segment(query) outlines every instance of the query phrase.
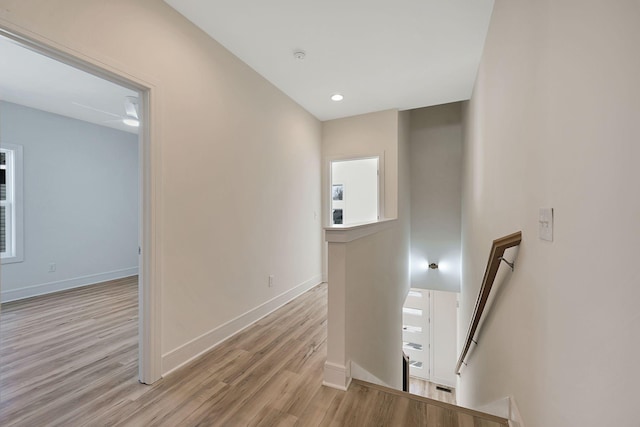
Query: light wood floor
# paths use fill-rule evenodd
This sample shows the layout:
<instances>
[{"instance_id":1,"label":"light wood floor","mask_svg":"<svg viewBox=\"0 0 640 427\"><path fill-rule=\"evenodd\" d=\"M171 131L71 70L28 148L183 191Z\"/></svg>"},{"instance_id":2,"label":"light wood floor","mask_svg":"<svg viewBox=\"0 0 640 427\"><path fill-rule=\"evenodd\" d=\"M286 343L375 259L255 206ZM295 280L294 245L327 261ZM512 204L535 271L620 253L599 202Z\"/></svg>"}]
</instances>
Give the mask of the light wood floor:
<instances>
[{"instance_id":1,"label":"light wood floor","mask_svg":"<svg viewBox=\"0 0 640 427\"><path fill-rule=\"evenodd\" d=\"M455 389L450 387L437 385L438 384L413 377L410 377L409 388L409 393L456 405ZM452 391L450 393L442 390L439 390L438 387L443 387Z\"/></svg>"},{"instance_id":2,"label":"light wood floor","mask_svg":"<svg viewBox=\"0 0 640 427\"><path fill-rule=\"evenodd\" d=\"M499 427L498 419L469 411L460 411L457 407L356 381L346 393L322 386L322 370L326 355L326 284L316 287L190 364L149 387L137 383L137 286L135 277L4 305L0 314L0 426L97 426L116 425L139 426L382 426Z\"/></svg>"}]
</instances>

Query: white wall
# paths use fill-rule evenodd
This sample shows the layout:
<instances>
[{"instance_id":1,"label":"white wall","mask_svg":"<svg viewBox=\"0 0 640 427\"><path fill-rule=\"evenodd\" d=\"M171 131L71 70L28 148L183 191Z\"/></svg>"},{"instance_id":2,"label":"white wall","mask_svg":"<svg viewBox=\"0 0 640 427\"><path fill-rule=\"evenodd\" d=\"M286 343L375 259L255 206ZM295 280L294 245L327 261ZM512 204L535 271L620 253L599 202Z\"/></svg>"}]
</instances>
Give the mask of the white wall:
<instances>
[{"instance_id":1,"label":"white wall","mask_svg":"<svg viewBox=\"0 0 640 427\"><path fill-rule=\"evenodd\" d=\"M331 200L332 209L343 209L343 225L363 223L377 220L379 208L378 201L379 192L378 179L378 158L371 158L363 159L332 162L332 187L337 184L342 185L343 193L342 200Z\"/></svg>"},{"instance_id":2,"label":"white wall","mask_svg":"<svg viewBox=\"0 0 640 427\"><path fill-rule=\"evenodd\" d=\"M138 273L138 141L136 135L10 103L0 102L0 144L15 144L23 146L24 214L24 262L2 264L2 300L7 301L130 275ZM50 263L56 263L56 272L48 272Z\"/></svg>"},{"instance_id":3,"label":"white wall","mask_svg":"<svg viewBox=\"0 0 640 427\"><path fill-rule=\"evenodd\" d=\"M334 150L346 149L342 144L332 144L343 140L345 145L351 143L351 153L360 156L371 154L367 145L384 146L388 153L386 165L387 179L397 183L386 195L393 194L394 200L385 199L385 203L398 213L398 219L382 231L347 243L329 243L329 279L328 362L337 368L342 363L354 362L358 369L354 371L356 377L367 380L378 379L380 383L398 388L402 387L402 306L409 289L410 202L409 173L409 117L407 112L385 112L372 115L341 119L339 124L325 122L331 129L330 142L322 147L326 156L334 155ZM334 314L332 308L335 303L344 305L344 311ZM334 339L335 334L347 337L344 341ZM396 159L393 164L389 164L388 158ZM393 171L394 177L389 177L389 171ZM378 131L372 133L371 125Z\"/></svg>"},{"instance_id":4,"label":"white wall","mask_svg":"<svg viewBox=\"0 0 640 427\"><path fill-rule=\"evenodd\" d=\"M456 339L457 335L457 306L458 294L453 292L441 291L433 291L431 294L431 311L430 315L431 321L429 326L431 327L431 345L429 350L431 353L430 363L431 371L431 381L437 383L455 387L457 380L455 371L455 367L458 356Z\"/></svg>"},{"instance_id":5,"label":"white wall","mask_svg":"<svg viewBox=\"0 0 640 427\"><path fill-rule=\"evenodd\" d=\"M280 295L290 296L321 281L321 223L314 217L320 213L320 122L163 2L155 0L128 1L76 0L55 1L39 0L28 2L0 0L0 18L131 75L153 82L156 125L152 140L155 150L152 167L161 171L162 177L155 199L161 204L154 217L159 221L158 251L161 277L154 285L162 288L162 332L163 370L171 369L216 342L221 326ZM244 325L236 322L219 336L226 336ZM275 275L274 287L268 287L268 275Z\"/></svg>"},{"instance_id":6,"label":"white wall","mask_svg":"<svg viewBox=\"0 0 640 427\"><path fill-rule=\"evenodd\" d=\"M497 0L473 96L465 112L462 303L460 332L464 336L484 271L491 240L517 230L524 232L513 275L508 270L478 339L480 344L471 354L459 384L458 399L461 404L479 406L512 394L527 427L598 426L636 426L639 376L638 364L640 321L640 273L637 262L640 239L640 143L640 83L640 59L637 48L640 43L640 8L637 1L559 1L518 2ZM540 241L537 236L538 208L554 207L554 242Z\"/></svg>"},{"instance_id":7,"label":"white wall","mask_svg":"<svg viewBox=\"0 0 640 427\"><path fill-rule=\"evenodd\" d=\"M347 244L346 254L347 266L346 322L347 352L349 359L379 379L387 386L402 389L402 306L408 290L407 284L403 282L407 275L404 245L409 243L403 240L401 225L396 223L392 228Z\"/></svg>"},{"instance_id":8,"label":"white wall","mask_svg":"<svg viewBox=\"0 0 640 427\"><path fill-rule=\"evenodd\" d=\"M384 195L383 212L384 218L396 218L398 213L398 145L398 113L395 109L322 122L322 154L328 167L329 161L337 159L360 158L370 156L381 156L383 165L383 189ZM327 177L324 182L328 182L328 169L323 169L323 174ZM325 224L329 224L328 220Z\"/></svg>"},{"instance_id":9,"label":"white wall","mask_svg":"<svg viewBox=\"0 0 640 427\"><path fill-rule=\"evenodd\" d=\"M331 184L329 169L331 160L380 156L380 167L383 177L380 181L380 193L383 201L380 205L381 209L380 218L397 218L398 160L397 156L398 126L398 112L394 110L377 112L335 120L326 121L322 123L322 156L323 160L322 177L322 213L323 223L327 226L331 224L329 213L330 194L329 189ZM328 279L326 245L323 245L323 279Z\"/></svg>"},{"instance_id":10,"label":"white wall","mask_svg":"<svg viewBox=\"0 0 640 427\"><path fill-rule=\"evenodd\" d=\"M411 227L412 287L456 292L460 291L461 218L462 178L462 128L461 103L453 103L438 106L411 110ZM437 270L427 269L426 265L433 262L440 266Z\"/></svg>"}]
</instances>

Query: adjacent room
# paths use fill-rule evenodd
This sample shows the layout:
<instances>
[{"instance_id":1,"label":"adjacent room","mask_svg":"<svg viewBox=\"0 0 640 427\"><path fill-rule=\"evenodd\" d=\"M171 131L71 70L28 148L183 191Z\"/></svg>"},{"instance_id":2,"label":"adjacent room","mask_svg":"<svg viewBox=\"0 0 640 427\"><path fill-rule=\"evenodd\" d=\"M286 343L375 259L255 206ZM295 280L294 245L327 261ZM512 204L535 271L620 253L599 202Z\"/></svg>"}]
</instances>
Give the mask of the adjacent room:
<instances>
[{"instance_id":1,"label":"adjacent room","mask_svg":"<svg viewBox=\"0 0 640 427\"><path fill-rule=\"evenodd\" d=\"M19 411L27 412L42 405L43 399L51 403L65 395L51 392L60 388L60 377L64 375L94 386L110 378L117 383L123 375L136 379L138 368L138 267L139 227L138 93L42 55L4 38L0 38L0 55L3 59L0 75L0 158L2 178L0 246L2 250L0 332L0 387L2 404L20 399Z\"/></svg>"},{"instance_id":2,"label":"adjacent room","mask_svg":"<svg viewBox=\"0 0 640 427\"><path fill-rule=\"evenodd\" d=\"M145 425L271 425L565 427L637 426L639 370L634 368L640 345L640 270L635 268L640 237L640 108L639 1L398 0L393 2L258 0L0 0L0 36L123 86L105 103L94 85L80 87L84 77L53 79L58 73L40 62L0 77L1 275L0 426ZM353 204L363 183L334 163L358 160L368 163L367 210ZM455 401L455 406L406 392L414 381L429 381ZM29 88L59 97L68 89L74 95L55 108L34 101ZM9 52L1 51L0 69L19 63ZM433 392L424 382L413 389Z\"/></svg>"}]
</instances>

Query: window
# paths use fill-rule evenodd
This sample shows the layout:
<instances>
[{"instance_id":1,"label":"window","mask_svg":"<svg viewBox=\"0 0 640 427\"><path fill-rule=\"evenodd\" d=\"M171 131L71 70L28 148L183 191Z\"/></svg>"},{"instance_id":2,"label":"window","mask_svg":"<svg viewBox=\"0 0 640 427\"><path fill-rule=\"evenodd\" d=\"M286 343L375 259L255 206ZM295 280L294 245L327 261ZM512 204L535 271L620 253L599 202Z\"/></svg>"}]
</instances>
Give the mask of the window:
<instances>
[{"instance_id":1,"label":"window","mask_svg":"<svg viewBox=\"0 0 640 427\"><path fill-rule=\"evenodd\" d=\"M0 254L3 264L22 261L23 257L22 242L23 244L22 233L22 147L10 144L6 144L0 150Z\"/></svg>"}]
</instances>

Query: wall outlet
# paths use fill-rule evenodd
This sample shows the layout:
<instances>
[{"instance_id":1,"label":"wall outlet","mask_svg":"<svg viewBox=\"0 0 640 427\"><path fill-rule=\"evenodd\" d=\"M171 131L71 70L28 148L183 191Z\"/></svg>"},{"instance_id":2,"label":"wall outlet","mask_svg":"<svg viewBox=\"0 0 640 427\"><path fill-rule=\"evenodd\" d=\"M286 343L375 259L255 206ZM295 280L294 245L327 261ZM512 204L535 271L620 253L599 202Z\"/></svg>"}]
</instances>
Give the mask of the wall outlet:
<instances>
[{"instance_id":1,"label":"wall outlet","mask_svg":"<svg viewBox=\"0 0 640 427\"><path fill-rule=\"evenodd\" d=\"M274 275L269 275L268 280L268 287L273 287L274 281Z\"/></svg>"},{"instance_id":2,"label":"wall outlet","mask_svg":"<svg viewBox=\"0 0 640 427\"><path fill-rule=\"evenodd\" d=\"M48 268L48 272L55 272L56 270L56 263L50 263Z\"/></svg>"}]
</instances>

